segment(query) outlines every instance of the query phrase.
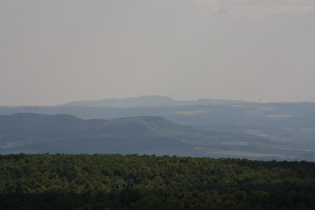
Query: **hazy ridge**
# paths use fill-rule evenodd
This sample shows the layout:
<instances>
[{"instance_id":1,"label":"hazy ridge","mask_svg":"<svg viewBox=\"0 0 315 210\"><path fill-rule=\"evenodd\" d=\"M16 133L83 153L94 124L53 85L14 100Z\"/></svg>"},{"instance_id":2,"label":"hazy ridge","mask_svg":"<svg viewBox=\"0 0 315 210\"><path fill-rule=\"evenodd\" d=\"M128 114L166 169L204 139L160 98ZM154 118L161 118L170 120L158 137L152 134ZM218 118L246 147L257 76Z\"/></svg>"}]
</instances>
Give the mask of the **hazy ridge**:
<instances>
[{"instance_id":1,"label":"hazy ridge","mask_svg":"<svg viewBox=\"0 0 315 210\"><path fill-rule=\"evenodd\" d=\"M128 153L168 154L219 157L242 157L254 159L271 159L308 160L315 161L315 104L311 103L253 103L233 101L217 102L213 105L170 105L175 101L169 98L160 96L145 96L136 98L121 99L119 103L126 102L128 107L116 107L102 106L97 102L92 106L74 105L78 103L46 107L0 107L0 114L3 121L1 130L8 128L9 122L13 122L11 129L19 129L9 135L1 132L1 153L20 152L51 152L76 153L84 152L88 153L99 152L130 154ZM113 136L107 134L116 130L116 141L109 141ZM125 142L138 141L138 143L130 146ZM121 145L126 145L126 149L118 145L119 140ZM27 130L31 133L18 133ZM44 136L36 136L39 132ZM34 113L30 114L15 114L18 113ZM208 99L203 101L217 101ZM104 142L105 135L108 142ZM126 101L131 101L128 106ZM93 149L93 143L97 149Z\"/></svg>"},{"instance_id":2,"label":"hazy ridge","mask_svg":"<svg viewBox=\"0 0 315 210\"><path fill-rule=\"evenodd\" d=\"M117 98L98 100L76 101L60 105L63 106L75 106L98 107L118 107L122 108L141 107L145 107L176 106L182 106L205 105L223 105L242 104L246 104L250 102L234 100L207 99L203 99L187 101L178 101L168 97L155 95L149 95L145 96L135 97L119 99Z\"/></svg>"}]
</instances>

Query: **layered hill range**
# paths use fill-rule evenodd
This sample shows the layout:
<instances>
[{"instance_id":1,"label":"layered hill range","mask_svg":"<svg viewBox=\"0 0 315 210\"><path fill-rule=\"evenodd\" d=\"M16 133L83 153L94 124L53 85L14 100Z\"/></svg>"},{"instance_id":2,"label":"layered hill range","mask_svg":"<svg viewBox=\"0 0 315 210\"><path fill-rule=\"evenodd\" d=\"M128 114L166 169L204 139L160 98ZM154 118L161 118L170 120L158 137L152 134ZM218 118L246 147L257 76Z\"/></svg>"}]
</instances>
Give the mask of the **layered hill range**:
<instances>
[{"instance_id":1,"label":"layered hill range","mask_svg":"<svg viewBox=\"0 0 315 210\"><path fill-rule=\"evenodd\" d=\"M38 106L0 107L1 126L0 131L0 154L25 152L30 153L46 152L53 153L119 153L126 154L133 153L144 154L225 157L235 157L255 159L315 160L315 103L253 103L242 101L203 99L195 101L177 101L163 96L142 96L142 97L122 99L110 99L95 101L80 101L56 106L42 107ZM32 114L18 114L16 113L34 113Z\"/></svg>"},{"instance_id":2,"label":"layered hill range","mask_svg":"<svg viewBox=\"0 0 315 210\"><path fill-rule=\"evenodd\" d=\"M270 144L270 140L262 137L257 137L249 135L238 136L219 133L211 133L179 125L163 118L150 116L122 118L110 120L84 120L68 115L61 114L55 115L47 115L23 113L0 116L0 153L70 153L74 154L83 153L109 153L132 154L182 155L187 156L205 156L204 151L206 147L210 150L215 150L229 143L240 141L250 141L253 143L259 143Z\"/></svg>"}]
</instances>

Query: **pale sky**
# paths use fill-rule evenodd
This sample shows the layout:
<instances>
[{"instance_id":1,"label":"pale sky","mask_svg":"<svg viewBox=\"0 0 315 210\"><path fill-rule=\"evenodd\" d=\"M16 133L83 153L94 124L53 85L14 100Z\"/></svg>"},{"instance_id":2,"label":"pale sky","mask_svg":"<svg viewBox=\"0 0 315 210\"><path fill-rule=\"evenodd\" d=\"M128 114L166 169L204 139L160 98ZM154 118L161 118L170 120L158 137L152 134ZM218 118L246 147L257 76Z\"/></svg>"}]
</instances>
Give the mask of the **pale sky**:
<instances>
[{"instance_id":1,"label":"pale sky","mask_svg":"<svg viewBox=\"0 0 315 210\"><path fill-rule=\"evenodd\" d=\"M278 102L315 101L315 0L48 0L0 0L0 105L53 105L79 100L95 100L100 99L133 97L152 94L170 97L177 100L193 100L201 98L246 100L247 101Z\"/></svg>"}]
</instances>

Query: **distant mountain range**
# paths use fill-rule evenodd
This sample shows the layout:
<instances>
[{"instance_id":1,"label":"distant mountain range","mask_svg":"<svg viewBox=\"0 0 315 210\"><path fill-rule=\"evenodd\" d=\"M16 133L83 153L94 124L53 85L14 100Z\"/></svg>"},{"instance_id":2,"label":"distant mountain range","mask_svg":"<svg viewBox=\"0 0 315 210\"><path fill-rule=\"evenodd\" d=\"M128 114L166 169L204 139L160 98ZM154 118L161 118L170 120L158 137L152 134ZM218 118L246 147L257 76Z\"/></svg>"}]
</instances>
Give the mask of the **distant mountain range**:
<instances>
[{"instance_id":1,"label":"distant mountain range","mask_svg":"<svg viewBox=\"0 0 315 210\"><path fill-rule=\"evenodd\" d=\"M147 96L143 96L130 98L118 99L116 98L100 100L83 101L79 101L71 102L66 104L62 104L62 106L74 106L97 107L119 107L123 108L138 107L150 107L173 106L182 106L205 105L221 105L242 104L246 104L250 102L231 100L208 99L201 99L194 101L177 101L170 98L169 97L153 95L149 95Z\"/></svg>"},{"instance_id":2,"label":"distant mountain range","mask_svg":"<svg viewBox=\"0 0 315 210\"><path fill-rule=\"evenodd\" d=\"M315 103L254 103L239 101L200 99L202 100L181 102L162 96L142 96L144 97L121 99L109 99L97 101L90 101L74 102L63 105L53 106L42 106L0 107L0 118L10 120L2 123L0 130L7 128L11 119L14 123L9 129L20 129L14 130L9 134L0 132L0 153L21 152L78 152L81 148L83 153L104 152L140 153L144 151L159 154L176 154L200 156L244 157L254 159L271 158L293 160L310 160L315 161ZM128 146L130 151L109 147L99 146L98 150L91 149L84 141L93 139L97 142L104 142L102 132L112 123L120 119L124 119L125 123L129 120L133 122L138 119L152 118L152 115L182 126L187 129L185 133L176 137L167 135L161 136L162 126L159 131L159 135L151 133L151 137L176 140L176 144L180 144L184 147L174 146L183 149L167 151L165 146L150 148L137 145L141 150ZM148 140L148 136L144 135L141 129L135 129L135 133L140 134ZM62 150L58 144L72 142ZM14 115L17 113L33 113L34 120L27 114ZM119 128L120 134L128 132L116 124ZM23 121L21 115L28 120L21 126L20 125ZM24 130L30 130L30 133L19 133ZM73 139L81 143L72 144ZM194 131L190 130L185 125L195 129ZM163 124L170 125L165 120ZM30 122L40 122L34 125ZM44 134L40 137L37 132ZM90 132L89 128L97 132ZM127 126L134 127L133 123ZM137 135L136 139L142 139ZM151 126L150 122L145 125ZM119 139L124 138L120 135ZM67 141L58 141L63 139Z\"/></svg>"}]
</instances>

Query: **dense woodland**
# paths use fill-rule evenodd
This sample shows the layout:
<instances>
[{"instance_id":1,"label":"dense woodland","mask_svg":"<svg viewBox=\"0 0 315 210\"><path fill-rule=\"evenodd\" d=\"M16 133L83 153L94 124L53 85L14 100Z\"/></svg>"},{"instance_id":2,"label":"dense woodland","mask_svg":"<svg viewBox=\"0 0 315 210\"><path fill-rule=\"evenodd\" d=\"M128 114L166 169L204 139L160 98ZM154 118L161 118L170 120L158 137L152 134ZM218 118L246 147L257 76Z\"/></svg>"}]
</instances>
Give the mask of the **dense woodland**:
<instances>
[{"instance_id":1,"label":"dense woodland","mask_svg":"<svg viewBox=\"0 0 315 210\"><path fill-rule=\"evenodd\" d=\"M20 154L16 155L0 155L0 209L315 209L315 162L303 162L252 161L244 159L226 159L198 158L171 156L140 155L98 154L91 155L41 154L33 155Z\"/></svg>"}]
</instances>

